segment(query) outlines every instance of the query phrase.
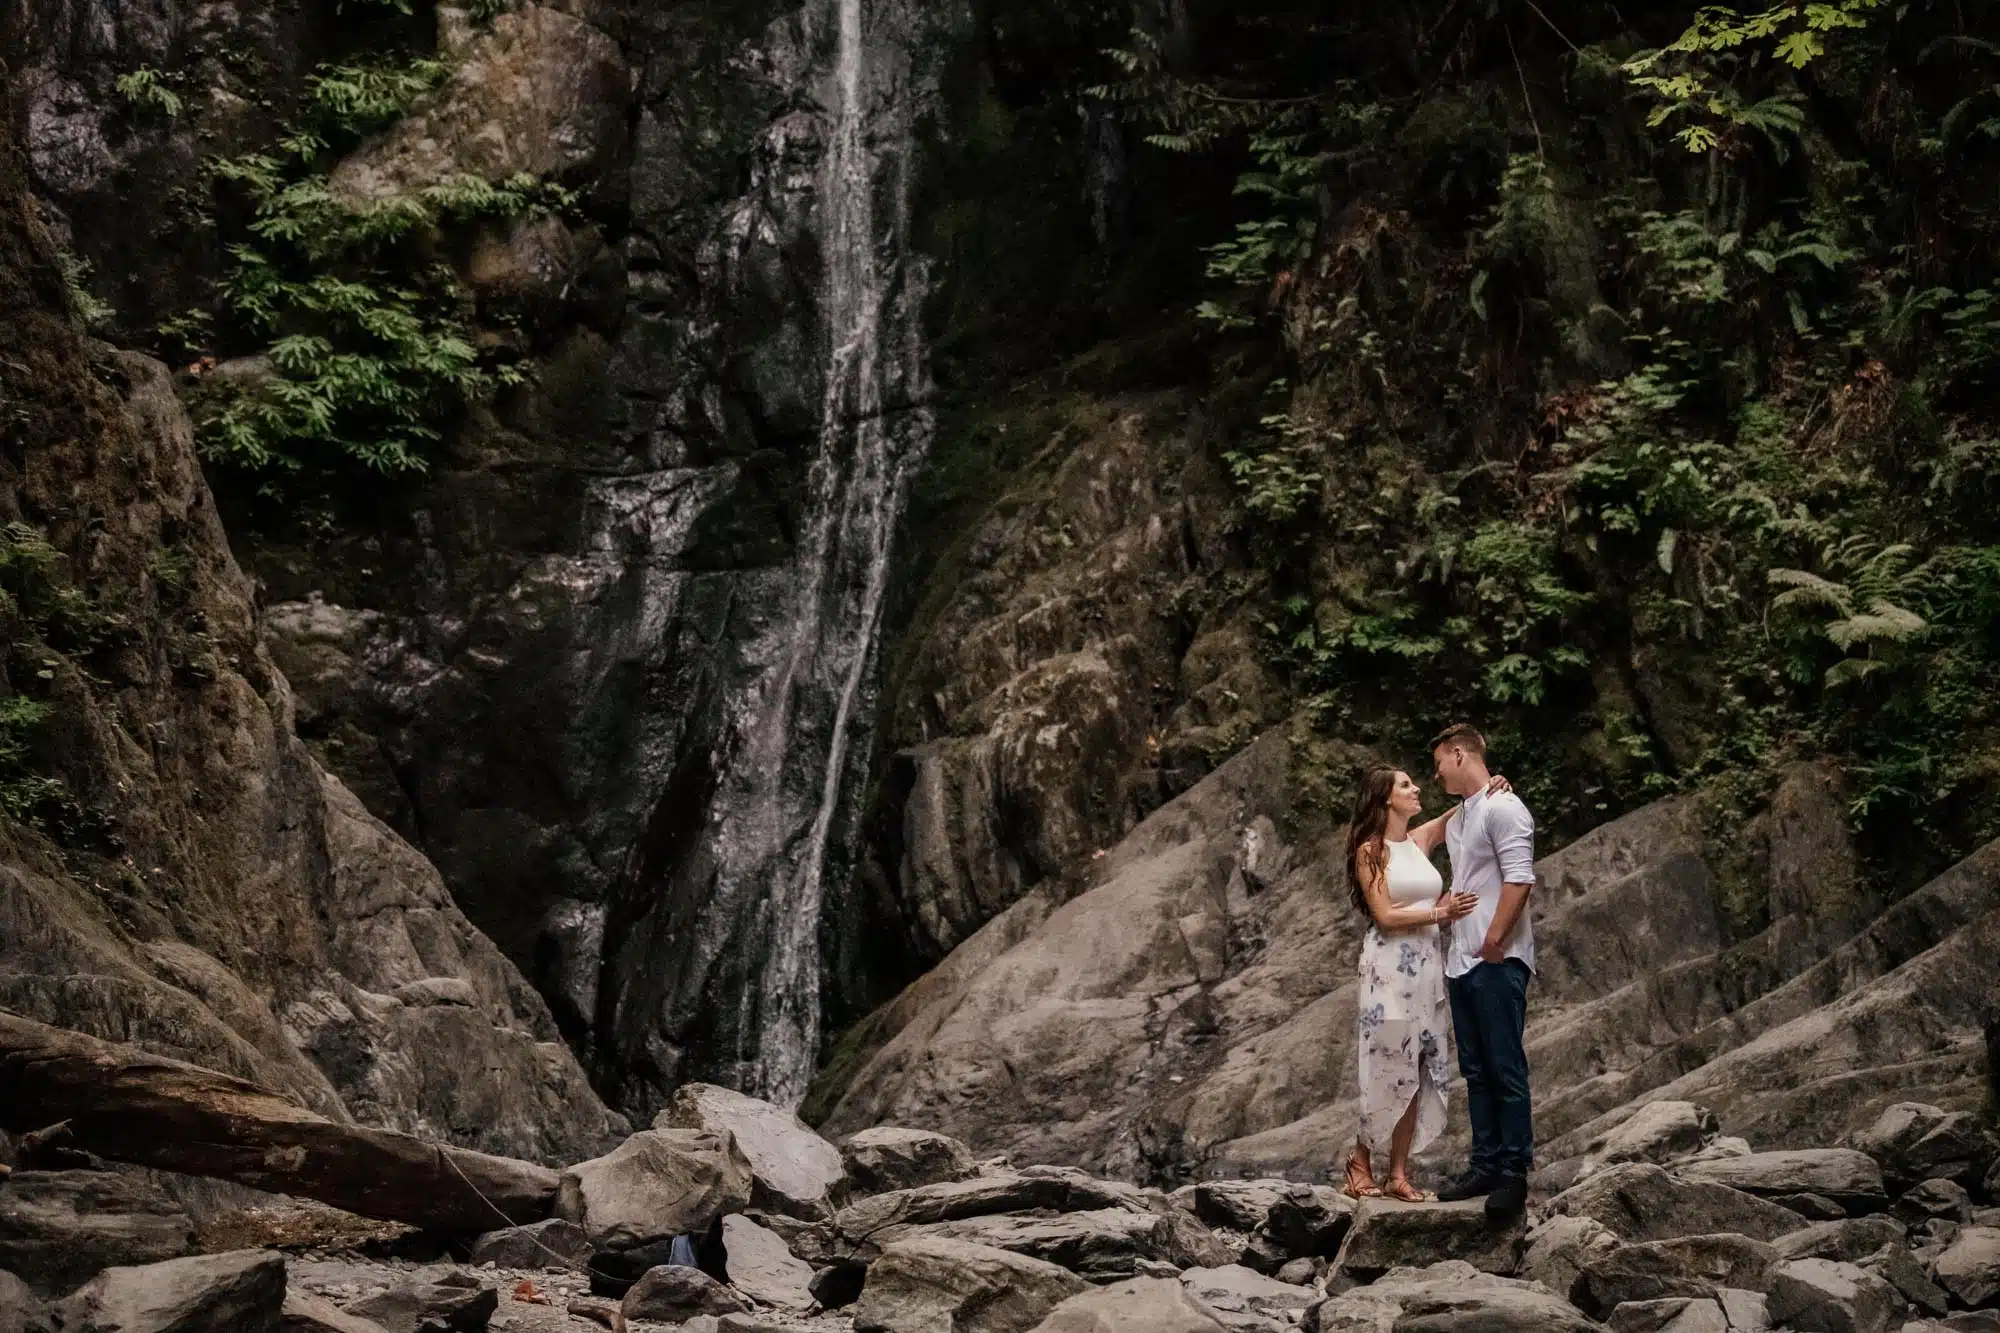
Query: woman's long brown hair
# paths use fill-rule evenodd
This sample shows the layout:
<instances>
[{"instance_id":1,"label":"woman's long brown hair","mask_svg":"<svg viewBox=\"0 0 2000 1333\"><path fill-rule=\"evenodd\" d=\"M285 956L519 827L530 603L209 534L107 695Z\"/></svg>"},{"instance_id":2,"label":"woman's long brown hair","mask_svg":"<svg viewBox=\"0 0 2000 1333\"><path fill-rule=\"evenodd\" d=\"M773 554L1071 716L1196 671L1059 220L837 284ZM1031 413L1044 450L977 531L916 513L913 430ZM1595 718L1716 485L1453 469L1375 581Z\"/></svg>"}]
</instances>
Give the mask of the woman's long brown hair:
<instances>
[{"instance_id":1,"label":"woman's long brown hair","mask_svg":"<svg viewBox=\"0 0 2000 1333\"><path fill-rule=\"evenodd\" d=\"M1363 888L1363 870L1361 859L1365 850L1369 853L1370 873L1382 869L1386 851L1385 837L1389 804L1399 770L1384 766L1378 766L1368 770L1360 780L1348 828L1346 863L1351 898L1357 909L1365 916L1371 915Z\"/></svg>"}]
</instances>

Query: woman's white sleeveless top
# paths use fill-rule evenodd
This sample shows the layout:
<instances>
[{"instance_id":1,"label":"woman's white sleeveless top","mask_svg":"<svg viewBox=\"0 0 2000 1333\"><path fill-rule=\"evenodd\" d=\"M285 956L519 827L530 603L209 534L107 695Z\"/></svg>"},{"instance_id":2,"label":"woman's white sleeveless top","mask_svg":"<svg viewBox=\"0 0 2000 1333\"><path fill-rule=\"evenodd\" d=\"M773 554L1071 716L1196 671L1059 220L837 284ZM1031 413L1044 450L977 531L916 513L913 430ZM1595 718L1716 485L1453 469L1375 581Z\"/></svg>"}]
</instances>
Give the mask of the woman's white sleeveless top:
<instances>
[{"instance_id":1,"label":"woman's white sleeveless top","mask_svg":"<svg viewBox=\"0 0 2000 1333\"><path fill-rule=\"evenodd\" d=\"M1388 853L1385 875L1386 886L1391 905L1401 908L1426 905L1434 902L1442 892L1443 880L1440 872L1415 845L1413 839L1386 842Z\"/></svg>"}]
</instances>

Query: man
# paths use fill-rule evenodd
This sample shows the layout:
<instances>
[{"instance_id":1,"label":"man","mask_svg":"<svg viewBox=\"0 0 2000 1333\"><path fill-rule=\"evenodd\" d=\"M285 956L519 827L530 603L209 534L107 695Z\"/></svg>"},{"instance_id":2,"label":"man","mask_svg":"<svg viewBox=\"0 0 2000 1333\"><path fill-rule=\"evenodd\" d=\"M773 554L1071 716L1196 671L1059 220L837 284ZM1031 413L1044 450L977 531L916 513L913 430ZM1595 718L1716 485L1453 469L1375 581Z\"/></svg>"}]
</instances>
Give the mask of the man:
<instances>
[{"instance_id":1,"label":"man","mask_svg":"<svg viewBox=\"0 0 2000 1333\"><path fill-rule=\"evenodd\" d=\"M1465 1173L1438 1191L1446 1202L1486 1195L1485 1211L1494 1219L1510 1219L1524 1211L1533 1144L1529 1073L1523 1041L1527 989L1535 958L1527 901L1534 882L1534 821L1524 804L1510 792L1489 796L1485 740L1474 727L1458 723L1432 742L1436 773L1446 792L1462 800L1459 816L1446 827L1454 891L1477 895L1478 907L1451 927L1446 944L1446 976L1472 1135L1471 1161Z\"/></svg>"}]
</instances>

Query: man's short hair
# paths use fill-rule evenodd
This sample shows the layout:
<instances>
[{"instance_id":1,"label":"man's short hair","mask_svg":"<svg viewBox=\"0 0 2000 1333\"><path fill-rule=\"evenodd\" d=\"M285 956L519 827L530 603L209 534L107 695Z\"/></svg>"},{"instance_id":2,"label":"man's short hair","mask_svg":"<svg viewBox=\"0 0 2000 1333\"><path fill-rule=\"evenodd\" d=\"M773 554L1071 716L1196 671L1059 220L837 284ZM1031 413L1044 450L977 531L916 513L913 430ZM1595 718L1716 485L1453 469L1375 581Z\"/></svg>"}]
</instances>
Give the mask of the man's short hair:
<instances>
[{"instance_id":1,"label":"man's short hair","mask_svg":"<svg viewBox=\"0 0 2000 1333\"><path fill-rule=\"evenodd\" d=\"M1430 748L1434 752L1440 748L1451 746L1459 748L1479 759L1484 759L1486 752L1486 743L1482 734L1470 724L1461 722L1449 726L1435 737Z\"/></svg>"}]
</instances>

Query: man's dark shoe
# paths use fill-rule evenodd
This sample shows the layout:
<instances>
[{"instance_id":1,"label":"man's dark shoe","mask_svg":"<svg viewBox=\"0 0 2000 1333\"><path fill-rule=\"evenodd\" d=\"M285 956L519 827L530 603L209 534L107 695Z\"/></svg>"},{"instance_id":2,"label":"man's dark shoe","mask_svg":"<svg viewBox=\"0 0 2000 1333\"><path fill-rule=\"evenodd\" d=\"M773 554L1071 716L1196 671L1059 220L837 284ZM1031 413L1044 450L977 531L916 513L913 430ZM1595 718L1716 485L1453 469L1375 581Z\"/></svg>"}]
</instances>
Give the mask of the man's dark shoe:
<instances>
[{"instance_id":1,"label":"man's dark shoe","mask_svg":"<svg viewBox=\"0 0 2000 1333\"><path fill-rule=\"evenodd\" d=\"M1484 1209L1489 1220L1497 1222L1511 1222L1525 1211L1527 1199L1527 1182L1524 1174L1507 1174L1501 1178L1486 1198Z\"/></svg>"},{"instance_id":2,"label":"man's dark shoe","mask_svg":"<svg viewBox=\"0 0 2000 1333\"><path fill-rule=\"evenodd\" d=\"M1500 1178L1496 1173L1474 1169L1469 1169L1444 1184L1437 1192L1439 1202L1456 1202L1490 1194L1500 1182Z\"/></svg>"}]
</instances>

